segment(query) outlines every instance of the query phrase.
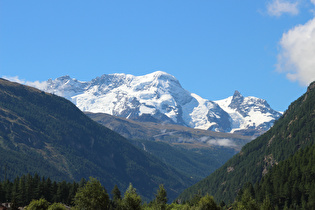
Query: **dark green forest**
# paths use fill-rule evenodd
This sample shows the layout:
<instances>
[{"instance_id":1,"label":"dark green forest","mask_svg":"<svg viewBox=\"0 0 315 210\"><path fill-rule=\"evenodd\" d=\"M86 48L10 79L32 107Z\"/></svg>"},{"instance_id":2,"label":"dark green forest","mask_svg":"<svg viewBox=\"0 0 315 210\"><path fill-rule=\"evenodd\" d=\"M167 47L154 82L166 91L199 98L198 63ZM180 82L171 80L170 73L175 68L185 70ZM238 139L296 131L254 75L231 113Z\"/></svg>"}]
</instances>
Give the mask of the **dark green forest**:
<instances>
[{"instance_id":1,"label":"dark green forest","mask_svg":"<svg viewBox=\"0 0 315 210\"><path fill-rule=\"evenodd\" d=\"M64 181L60 182L53 181L49 178L41 177L37 174L33 175L28 174L20 177L16 177L13 181L7 180L0 182L0 203L14 203L14 205L19 207L28 205L32 200L37 200L43 198L52 203L56 202L65 204L72 205L74 197L79 187L83 187L87 181L83 178L79 183L73 182L68 182Z\"/></svg>"},{"instance_id":2,"label":"dark green forest","mask_svg":"<svg viewBox=\"0 0 315 210\"><path fill-rule=\"evenodd\" d=\"M117 209L121 210L128 209L134 210L139 209L155 210L160 209L201 209L221 209L214 201L213 197L208 195L183 204L179 204L175 202L171 204L167 204L168 198L164 185L159 185L159 186L155 194L152 196L155 198L148 203L142 201L142 199L138 194L137 189L130 183L128 187L124 193L115 185L110 194L97 179L91 177L87 180L83 179L79 182L68 182L64 181L60 182L53 181L49 178L41 177L37 174L33 175L28 174L20 177L16 177L12 182L8 180L0 182L0 203L11 203L11 210L15 210L19 207L26 207L27 210L58 210L66 209L66 206L72 209L104 210L111 209Z\"/></svg>"},{"instance_id":3,"label":"dark green forest","mask_svg":"<svg viewBox=\"0 0 315 210\"><path fill-rule=\"evenodd\" d=\"M236 153L233 149L229 148L210 148L206 147L202 148L194 148L186 149L172 145L159 141L151 141L138 139L136 140L130 140L131 143L139 148L145 147L146 151L148 151L153 155L157 157L165 163L171 165L179 171L192 179L192 180L197 181L201 180L208 175L213 172L218 168L232 156L230 155Z\"/></svg>"},{"instance_id":4,"label":"dark green forest","mask_svg":"<svg viewBox=\"0 0 315 210\"><path fill-rule=\"evenodd\" d=\"M315 145L314 145L298 151L295 155L290 157L286 160L281 162L270 170L270 172L263 177L259 182L253 184L249 183L238 193L240 198L246 191L250 192L251 197L261 204L267 199L273 207L280 209L310 209L315 208Z\"/></svg>"},{"instance_id":5,"label":"dark green forest","mask_svg":"<svg viewBox=\"0 0 315 210\"><path fill-rule=\"evenodd\" d=\"M208 194L213 195L217 201L223 200L226 203L233 203L240 189L248 182L253 183L259 182L264 176L269 173L272 167L287 159L300 150L314 144L315 140L315 81L309 87L306 93L290 105L288 109L284 114L274 125L270 130L261 136L244 146L239 154L236 155L221 167L209 176L186 190L178 197L183 200L188 200L198 193L202 195Z\"/></svg>"},{"instance_id":6,"label":"dark green forest","mask_svg":"<svg viewBox=\"0 0 315 210\"><path fill-rule=\"evenodd\" d=\"M235 155L242 146L252 140L251 137L241 136L236 134L216 132L190 128L177 125L163 125L155 123L145 122L139 122L102 113L90 113L86 112L84 113L92 119L129 139L132 144L143 150L157 157L164 162L172 166L178 170L192 178L195 181L199 181L207 176L221 166L234 155ZM200 139L205 137L212 139L231 139L237 146L232 148L210 145L205 142L200 142Z\"/></svg>"},{"instance_id":7,"label":"dark green forest","mask_svg":"<svg viewBox=\"0 0 315 210\"><path fill-rule=\"evenodd\" d=\"M71 206L75 209L232 209L311 209L315 208L315 108L315 82L310 85L306 93L290 105L288 109L269 131L243 147L241 151L208 177L187 189L194 181L182 172L188 169L179 164L177 169L160 160L156 157L134 146L125 138L93 121L67 100L26 86L0 79L0 181L0 202L12 202L16 206L27 206L31 209L37 205L44 205L43 210L59 203ZM145 144L152 151L160 149L162 157L167 150L172 151L171 147L163 143ZM184 159L184 155L177 150L173 150L173 155ZM134 140L134 144L139 146L145 143L141 140ZM106 189L113 189L112 194L108 193ZM191 164L198 164L191 159L190 157ZM182 194L176 199L175 198L183 190ZM119 189L126 190L122 194ZM194 161L199 161L197 155ZM97 194L103 195L97 199ZM86 181L90 177L96 177Z\"/></svg>"},{"instance_id":8,"label":"dark green forest","mask_svg":"<svg viewBox=\"0 0 315 210\"><path fill-rule=\"evenodd\" d=\"M153 195L159 184L163 184L169 192L169 198L174 199L179 192L193 183L190 178L182 174L174 168L162 162L157 158L133 146L129 141L118 134L93 121L77 108L74 104L63 98L26 86L0 79L0 165L0 180L4 179L5 173L9 179L29 173L33 174L37 173L41 176L49 177L55 181L78 181L82 178L97 177L105 187L111 189L116 183L121 189L126 188L131 181L142 196L150 201Z\"/></svg>"}]
</instances>

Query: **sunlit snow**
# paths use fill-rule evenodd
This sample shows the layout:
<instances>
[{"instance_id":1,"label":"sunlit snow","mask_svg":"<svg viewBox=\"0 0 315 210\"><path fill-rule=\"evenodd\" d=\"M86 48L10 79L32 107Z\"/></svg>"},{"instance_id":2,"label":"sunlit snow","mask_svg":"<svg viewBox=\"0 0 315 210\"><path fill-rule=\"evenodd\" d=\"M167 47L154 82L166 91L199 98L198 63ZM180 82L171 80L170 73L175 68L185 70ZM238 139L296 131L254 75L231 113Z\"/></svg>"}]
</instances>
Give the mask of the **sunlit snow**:
<instances>
[{"instance_id":1,"label":"sunlit snow","mask_svg":"<svg viewBox=\"0 0 315 210\"><path fill-rule=\"evenodd\" d=\"M158 71L142 76L135 76L128 74L105 74L88 82L79 81L68 76L61 77L54 80L50 79L44 82L37 82L32 85L43 90L66 98L72 101L82 111L106 113L131 119L144 114L155 115L155 114L162 115L176 123L194 128L205 129L211 128L216 131L224 130L221 123L231 125L230 132L244 129L257 127L271 121L275 120L275 116L279 117L280 113L276 112L266 105L264 100L253 97L243 97L242 104L236 104L240 110L230 108L234 96L214 102L189 92L182 88L178 80L173 76L162 71ZM224 142L211 142L214 144L224 144ZM228 118L221 118L224 116L231 116ZM237 95L238 99L243 96Z\"/></svg>"}]
</instances>

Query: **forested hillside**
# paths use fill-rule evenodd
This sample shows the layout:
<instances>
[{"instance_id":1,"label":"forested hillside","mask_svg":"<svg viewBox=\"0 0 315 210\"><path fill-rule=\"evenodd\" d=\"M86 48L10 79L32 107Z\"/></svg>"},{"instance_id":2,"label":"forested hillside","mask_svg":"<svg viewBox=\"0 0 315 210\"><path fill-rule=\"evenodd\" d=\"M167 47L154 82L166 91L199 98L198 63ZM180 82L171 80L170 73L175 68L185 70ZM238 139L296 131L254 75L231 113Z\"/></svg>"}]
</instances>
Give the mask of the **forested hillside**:
<instances>
[{"instance_id":1,"label":"forested hillside","mask_svg":"<svg viewBox=\"0 0 315 210\"><path fill-rule=\"evenodd\" d=\"M15 83L0 79L0 165L0 179L13 179L18 176L28 173L49 177L53 180L78 181L82 178L97 177L107 189L112 189L116 183L120 189L126 189L131 181L143 197L152 196L160 184L164 184L169 193L169 198L173 199L179 192L191 184L191 180L174 169L145 152L136 148L120 135L100 125L89 118L70 102L63 98Z\"/></svg>"},{"instance_id":2,"label":"forested hillside","mask_svg":"<svg viewBox=\"0 0 315 210\"><path fill-rule=\"evenodd\" d=\"M169 164L188 176L197 182L204 178L221 166L241 149L241 147L252 140L252 138L248 136L242 136L238 134L224 133L198 129L194 129L183 126L167 124L162 124L146 122L138 122L102 113L91 113L85 112L90 118L118 133L128 139L139 148L154 155L164 162Z\"/></svg>"},{"instance_id":3,"label":"forested hillside","mask_svg":"<svg viewBox=\"0 0 315 210\"><path fill-rule=\"evenodd\" d=\"M253 198L259 205L267 201L274 207L281 209L287 208L292 209L311 209L315 207L315 145L299 150L294 156L293 156L284 161L281 162L270 170L270 172L265 175L260 182L247 184L247 186L243 188L240 194L240 198L247 190Z\"/></svg>"},{"instance_id":4,"label":"forested hillside","mask_svg":"<svg viewBox=\"0 0 315 210\"><path fill-rule=\"evenodd\" d=\"M268 174L272 167L279 164L279 162L287 159L298 151L314 144L315 140L315 81L308 88L306 93L290 105L288 109L284 114L268 132L249 143L243 147L240 153L236 155L219 169L203 180L187 189L180 195L180 199L185 200L192 198L197 193L214 195L215 199L225 201L226 203L233 202L239 191L246 182L255 183L261 180L261 178Z\"/></svg>"}]
</instances>

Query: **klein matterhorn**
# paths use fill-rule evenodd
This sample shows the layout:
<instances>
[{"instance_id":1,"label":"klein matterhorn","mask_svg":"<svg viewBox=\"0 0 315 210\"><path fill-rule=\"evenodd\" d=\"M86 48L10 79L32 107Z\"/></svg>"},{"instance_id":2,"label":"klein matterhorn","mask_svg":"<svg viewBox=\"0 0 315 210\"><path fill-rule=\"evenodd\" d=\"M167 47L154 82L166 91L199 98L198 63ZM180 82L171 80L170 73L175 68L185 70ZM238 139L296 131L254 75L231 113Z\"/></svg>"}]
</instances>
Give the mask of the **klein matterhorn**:
<instances>
[{"instance_id":1,"label":"klein matterhorn","mask_svg":"<svg viewBox=\"0 0 315 210\"><path fill-rule=\"evenodd\" d=\"M181 125L193 128L224 132L238 132L247 135L255 135L263 133L271 127L276 119L280 117L282 113L273 110L265 100L254 97L244 97L237 91L229 98L218 101L212 101L205 99L182 88L178 80L173 76L164 72L158 71L153 73L142 76L135 76L127 74L105 74L88 82L84 82L73 79L68 76L61 77L54 80L50 79L37 87L44 91L52 93L66 98L74 103L77 107L83 111L97 113L105 113L138 121L144 121L160 123L168 123Z\"/></svg>"}]
</instances>

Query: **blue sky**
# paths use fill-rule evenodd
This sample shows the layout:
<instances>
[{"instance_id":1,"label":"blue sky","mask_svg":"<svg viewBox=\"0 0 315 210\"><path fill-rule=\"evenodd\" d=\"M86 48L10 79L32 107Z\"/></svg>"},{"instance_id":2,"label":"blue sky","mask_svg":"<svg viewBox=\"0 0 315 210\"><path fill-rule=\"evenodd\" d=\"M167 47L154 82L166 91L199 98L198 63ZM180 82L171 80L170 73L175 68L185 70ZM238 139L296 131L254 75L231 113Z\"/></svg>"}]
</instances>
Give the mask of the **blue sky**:
<instances>
[{"instance_id":1,"label":"blue sky","mask_svg":"<svg viewBox=\"0 0 315 210\"><path fill-rule=\"evenodd\" d=\"M315 39L314 0L271 0L263 1L244 0L240 1L230 0L221 1L215 0L158 0L95 0L91 1L71 0L26 0L16 0L12 1L0 0L0 76L10 78L16 77L24 81L43 81L67 75L85 82L103 74L118 73L126 73L139 76L159 70L172 74L179 80L185 89L209 100L219 100L232 95L237 89L245 96L255 96L267 100L274 109L284 111L292 101L304 93L308 84L315 79Z\"/></svg>"}]
</instances>

